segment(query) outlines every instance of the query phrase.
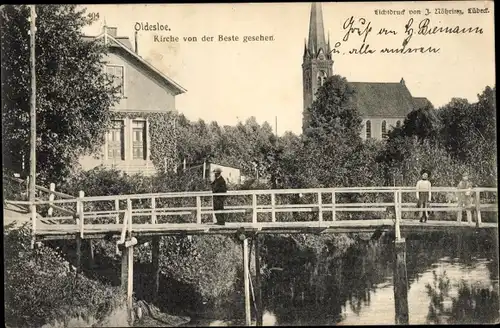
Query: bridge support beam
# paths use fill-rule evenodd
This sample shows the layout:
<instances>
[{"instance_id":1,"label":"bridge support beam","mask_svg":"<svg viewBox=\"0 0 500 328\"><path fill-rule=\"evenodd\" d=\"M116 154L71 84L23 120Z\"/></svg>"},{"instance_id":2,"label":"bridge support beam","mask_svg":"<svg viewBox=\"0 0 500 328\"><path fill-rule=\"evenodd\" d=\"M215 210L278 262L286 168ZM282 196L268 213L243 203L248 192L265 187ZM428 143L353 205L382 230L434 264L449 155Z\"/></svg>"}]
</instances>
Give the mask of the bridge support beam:
<instances>
[{"instance_id":1,"label":"bridge support beam","mask_svg":"<svg viewBox=\"0 0 500 328\"><path fill-rule=\"evenodd\" d=\"M95 256L94 245L94 241L91 239L89 239L89 254L90 252L89 262L90 268L94 268L95 266Z\"/></svg>"},{"instance_id":2,"label":"bridge support beam","mask_svg":"<svg viewBox=\"0 0 500 328\"><path fill-rule=\"evenodd\" d=\"M243 275L244 273L244 285L245 307L245 320L246 326L250 326L251 324L250 290L249 279L250 279L249 266L249 259L248 238L245 236L243 236L243 262L244 270Z\"/></svg>"},{"instance_id":3,"label":"bridge support beam","mask_svg":"<svg viewBox=\"0 0 500 328\"><path fill-rule=\"evenodd\" d=\"M261 279L261 275L260 268L261 270L260 261L260 245L259 236L257 233L254 237L253 241L255 249L255 288L256 322L256 326L263 326L263 310L262 302Z\"/></svg>"},{"instance_id":4,"label":"bridge support beam","mask_svg":"<svg viewBox=\"0 0 500 328\"><path fill-rule=\"evenodd\" d=\"M394 262L393 273L394 279L393 283L394 287L395 311L395 324L402 324L409 325L408 293L408 286L406 266L406 244L404 238L397 238L394 243Z\"/></svg>"},{"instance_id":5,"label":"bridge support beam","mask_svg":"<svg viewBox=\"0 0 500 328\"><path fill-rule=\"evenodd\" d=\"M153 237L152 242L152 263L154 279L153 294L153 298L155 301L158 300L159 291L160 277L160 267L159 263L160 251L160 237Z\"/></svg>"},{"instance_id":6,"label":"bridge support beam","mask_svg":"<svg viewBox=\"0 0 500 328\"><path fill-rule=\"evenodd\" d=\"M82 249L82 240L80 234L78 233L76 237L76 272L77 274L81 272L82 266L81 268Z\"/></svg>"},{"instance_id":7,"label":"bridge support beam","mask_svg":"<svg viewBox=\"0 0 500 328\"><path fill-rule=\"evenodd\" d=\"M128 315L128 320L131 325L134 319L133 316L133 246L129 247L124 247L122 250L121 275L121 287L123 295L126 297L126 304Z\"/></svg>"}]
</instances>

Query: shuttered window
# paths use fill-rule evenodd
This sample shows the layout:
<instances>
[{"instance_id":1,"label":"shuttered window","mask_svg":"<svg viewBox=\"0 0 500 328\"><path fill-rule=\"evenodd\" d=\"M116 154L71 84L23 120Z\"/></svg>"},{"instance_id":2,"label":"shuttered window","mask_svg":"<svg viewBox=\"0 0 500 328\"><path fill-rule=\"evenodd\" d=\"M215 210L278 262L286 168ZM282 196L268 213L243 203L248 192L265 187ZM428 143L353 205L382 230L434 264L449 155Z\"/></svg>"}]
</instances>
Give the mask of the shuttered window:
<instances>
[{"instance_id":1,"label":"shuttered window","mask_svg":"<svg viewBox=\"0 0 500 328\"><path fill-rule=\"evenodd\" d=\"M115 159L124 160L124 125L123 121L113 121L112 126L107 135L108 149L108 159Z\"/></svg>"},{"instance_id":2,"label":"shuttered window","mask_svg":"<svg viewBox=\"0 0 500 328\"><path fill-rule=\"evenodd\" d=\"M132 131L133 137L132 135L133 159L146 159L146 122L144 121L133 121Z\"/></svg>"}]
</instances>

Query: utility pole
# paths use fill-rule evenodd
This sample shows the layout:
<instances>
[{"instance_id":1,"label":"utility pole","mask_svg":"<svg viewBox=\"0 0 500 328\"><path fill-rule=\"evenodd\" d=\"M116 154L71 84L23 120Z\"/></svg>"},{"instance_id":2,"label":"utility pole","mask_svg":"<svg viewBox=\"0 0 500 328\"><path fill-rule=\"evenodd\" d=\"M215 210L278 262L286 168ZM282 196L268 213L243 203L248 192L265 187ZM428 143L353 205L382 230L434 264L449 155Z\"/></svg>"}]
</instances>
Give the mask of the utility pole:
<instances>
[{"instance_id":1,"label":"utility pole","mask_svg":"<svg viewBox=\"0 0 500 328\"><path fill-rule=\"evenodd\" d=\"M32 230L32 242L31 246L34 247L35 241L36 219L37 215L35 202L36 168L36 143L37 139L36 134L36 82L35 49L36 18L36 12L35 5L30 5L30 62L31 84L30 111L30 121L31 125L30 130L31 135L30 150L30 177L29 181L30 185L30 193L29 197L31 206Z\"/></svg>"}]
</instances>

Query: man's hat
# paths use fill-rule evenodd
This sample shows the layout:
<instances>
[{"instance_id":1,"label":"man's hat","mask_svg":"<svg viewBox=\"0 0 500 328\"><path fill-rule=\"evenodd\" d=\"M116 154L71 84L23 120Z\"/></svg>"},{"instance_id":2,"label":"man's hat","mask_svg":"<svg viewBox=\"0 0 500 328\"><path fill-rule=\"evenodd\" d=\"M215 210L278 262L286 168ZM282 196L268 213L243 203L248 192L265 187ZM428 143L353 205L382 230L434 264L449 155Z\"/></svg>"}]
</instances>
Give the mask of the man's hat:
<instances>
[{"instance_id":1,"label":"man's hat","mask_svg":"<svg viewBox=\"0 0 500 328\"><path fill-rule=\"evenodd\" d=\"M217 173L221 173L222 172L221 168L218 167L214 169L213 172Z\"/></svg>"}]
</instances>

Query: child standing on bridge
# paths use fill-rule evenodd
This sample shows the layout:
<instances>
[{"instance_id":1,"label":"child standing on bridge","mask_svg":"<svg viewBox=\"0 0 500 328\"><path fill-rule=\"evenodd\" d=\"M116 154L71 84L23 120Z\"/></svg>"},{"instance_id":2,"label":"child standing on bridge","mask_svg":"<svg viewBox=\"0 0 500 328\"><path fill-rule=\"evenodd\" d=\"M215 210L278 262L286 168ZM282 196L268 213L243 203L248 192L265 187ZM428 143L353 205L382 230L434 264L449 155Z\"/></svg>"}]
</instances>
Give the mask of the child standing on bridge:
<instances>
[{"instance_id":1,"label":"child standing on bridge","mask_svg":"<svg viewBox=\"0 0 500 328\"><path fill-rule=\"evenodd\" d=\"M418 200L417 206L419 209L424 208L419 213L420 222L427 222L428 216L428 212L427 210L428 204L431 200L431 184L428 178L428 172L424 170L422 173L422 178L417 182L416 187L416 196Z\"/></svg>"},{"instance_id":2,"label":"child standing on bridge","mask_svg":"<svg viewBox=\"0 0 500 328\"><path fill-rule=\"evenodd\" d=\"M470 209L472 202L472 189L473 185L468 179L468 174L464 172L462 179L459 183L457 187L458 190L462 190L457 193L457 197L458 205L461 208L457 214L457 218L460 223L462 217L462 213L464 209L466 210L467 220L468 224L472 222L472 213Z\"/></svg>"}]
</instances>

